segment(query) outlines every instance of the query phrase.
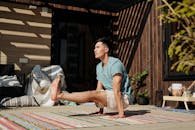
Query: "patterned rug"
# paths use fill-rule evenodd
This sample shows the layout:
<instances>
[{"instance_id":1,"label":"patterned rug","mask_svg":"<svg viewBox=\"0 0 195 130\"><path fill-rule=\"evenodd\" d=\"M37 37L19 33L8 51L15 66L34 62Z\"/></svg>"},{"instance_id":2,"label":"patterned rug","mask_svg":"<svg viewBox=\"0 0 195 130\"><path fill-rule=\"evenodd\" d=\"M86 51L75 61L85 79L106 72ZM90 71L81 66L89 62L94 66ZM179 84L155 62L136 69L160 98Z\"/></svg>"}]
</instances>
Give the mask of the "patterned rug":
<instances>
[{"instance_id":1,"label":"patterned rug","mask_svg":"<svg viewBox=\"0 0 195 130\"><path fill-rule=\"evenodd\" d=\"M25 110L19 111L15 110L9 111L1 111L0 116L0 129L6 130L7 129L18 130L29 129L33 130L46 129L66 129L71 128L92 127L100 127L105 126L103 127L126 125L135 125L152 124L176 122L183 122L193 120L187 116L172 116L174 115L168 116L166 114L159 112L158 113L152 112L148 110L128 110L125 112L126 116L125 118L118 119L114 119L110 116L115 113L107 113L107 115L101 116L96 115L92 115L90 110L86 109L66 109L68 110L60 109L56 109L52 110L42 109L38 111L34 111L33 109L29 110Z\"/></svg>"}]
</instances>

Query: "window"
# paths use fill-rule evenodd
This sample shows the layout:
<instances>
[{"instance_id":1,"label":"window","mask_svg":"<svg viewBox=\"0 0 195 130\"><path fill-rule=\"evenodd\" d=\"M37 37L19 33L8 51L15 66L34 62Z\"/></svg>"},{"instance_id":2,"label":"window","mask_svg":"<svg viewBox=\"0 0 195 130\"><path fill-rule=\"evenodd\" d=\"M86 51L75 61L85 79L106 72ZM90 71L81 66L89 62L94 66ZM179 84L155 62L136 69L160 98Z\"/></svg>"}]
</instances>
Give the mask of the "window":
<instances>
[{"instance_id":1,"label":"window","mask_svg":"<svg viewBox=\"0 0 195 130\"><path fill-rule=\"evenodd\" d=\"M188 75L182 72L178 72L175 70L171 70L171 66L174 61L171 61L168 55L168 48L171 42L171 35L175 33L178 30L176 29L177 25L175 24L164 24L163 27L163 80L173 80L177 81L176 80L180 81L189 80L195 80L195 70L191 70L189 74ZM176 58L175 60L177 60Z\"/></svg>"}]
</instances>

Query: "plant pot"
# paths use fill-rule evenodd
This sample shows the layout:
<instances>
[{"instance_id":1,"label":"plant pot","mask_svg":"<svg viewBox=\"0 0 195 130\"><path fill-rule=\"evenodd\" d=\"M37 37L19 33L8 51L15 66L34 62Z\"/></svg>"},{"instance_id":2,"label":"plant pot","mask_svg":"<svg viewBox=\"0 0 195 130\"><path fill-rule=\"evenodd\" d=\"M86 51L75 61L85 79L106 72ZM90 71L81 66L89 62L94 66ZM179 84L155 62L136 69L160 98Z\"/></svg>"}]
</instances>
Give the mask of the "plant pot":
<instances>
[{"instance_id":1,"label":"plant pot","mask_svg":"<svg viewBox=\"0 0 195 130\"><path fill-rule=\"evenodd\" d=\"M137 103L140 105L148 105L149 104L149 100L148 97L138 97L137 99Z\"/></svg>"}]
</instances>

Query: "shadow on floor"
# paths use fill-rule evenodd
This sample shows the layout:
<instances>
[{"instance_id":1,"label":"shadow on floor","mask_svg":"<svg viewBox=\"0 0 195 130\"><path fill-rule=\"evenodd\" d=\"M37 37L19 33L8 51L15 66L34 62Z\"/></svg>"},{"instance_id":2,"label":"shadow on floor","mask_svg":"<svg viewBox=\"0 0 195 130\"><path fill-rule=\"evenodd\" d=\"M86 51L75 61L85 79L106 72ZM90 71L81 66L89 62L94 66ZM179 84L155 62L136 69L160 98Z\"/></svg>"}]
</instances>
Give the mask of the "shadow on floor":
<instances>
[{"instance_id":1,"label":"shadow on floor","mask_svg":"<svg viewBox=\"0 0 195 130\"><path fill-rule=\"evenodd\" d=\"M125 112L125 117L128 117L136 115L143 115L147 113L152 113L148 110L139 110L135 111L127 110ZM68 115L71 116L98 116L96 115L101 116L99 115L95 112L96 113L82 114L78 114ZM117 114L117 112L108 112L103 115L110 116Z\"/></svg>"}]
</instances>

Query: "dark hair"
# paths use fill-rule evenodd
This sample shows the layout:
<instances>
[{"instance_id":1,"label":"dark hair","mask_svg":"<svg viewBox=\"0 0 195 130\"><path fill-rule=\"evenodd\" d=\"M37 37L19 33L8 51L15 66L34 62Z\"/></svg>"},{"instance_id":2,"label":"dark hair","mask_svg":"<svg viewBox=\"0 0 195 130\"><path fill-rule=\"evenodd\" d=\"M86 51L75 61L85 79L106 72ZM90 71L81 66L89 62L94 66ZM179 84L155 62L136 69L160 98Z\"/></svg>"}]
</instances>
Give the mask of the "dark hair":
<instances>
[{"instance_id":1,"label":"dark hair","mask_svg":"<svg viewBox=\"0 0 195 130\"><path fill-rule=\"evenodd\" d=\"M98 39L95 41L95 43L100 42L101 42L106 45L109 49L110 50L112 50L112 42L110 38L108 37L102 37Z\"/></svg>"}]
</instances>

